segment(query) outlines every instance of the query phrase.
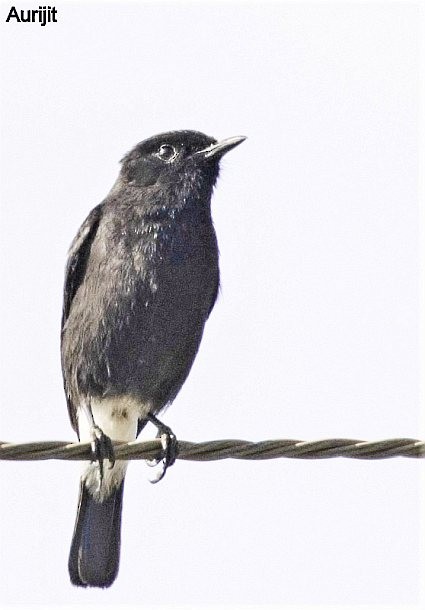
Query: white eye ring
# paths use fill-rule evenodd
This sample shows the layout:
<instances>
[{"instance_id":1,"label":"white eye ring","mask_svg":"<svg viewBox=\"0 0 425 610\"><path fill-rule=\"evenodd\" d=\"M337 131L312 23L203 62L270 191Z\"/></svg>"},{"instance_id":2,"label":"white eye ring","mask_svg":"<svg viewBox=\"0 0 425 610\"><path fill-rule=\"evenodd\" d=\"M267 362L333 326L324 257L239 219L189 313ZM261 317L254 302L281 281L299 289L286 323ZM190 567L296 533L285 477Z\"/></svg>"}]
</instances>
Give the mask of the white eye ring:
<instances>
[{"instance_id":1,"label":"white eye ring","mask_svg":"<svg viewBox=\"0 0 425 610\"><path fill-rule=\"evenodd\" d=\"M159 149L157 156L162 160L166 162L170 162L174 160L177 155L177 152L175 148L169 144L162 144Z\"/></svg>"}]
</instances>

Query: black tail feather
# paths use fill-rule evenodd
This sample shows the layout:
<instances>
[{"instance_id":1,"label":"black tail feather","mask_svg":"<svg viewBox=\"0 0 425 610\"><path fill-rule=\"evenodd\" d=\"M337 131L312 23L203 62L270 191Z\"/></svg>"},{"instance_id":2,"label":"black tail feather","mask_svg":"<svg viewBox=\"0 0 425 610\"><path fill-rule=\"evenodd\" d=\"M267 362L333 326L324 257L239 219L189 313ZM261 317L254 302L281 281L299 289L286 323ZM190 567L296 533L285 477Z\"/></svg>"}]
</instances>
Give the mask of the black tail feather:
<instances>
[{"instance_id":1,"label":"black tail feather","mask_svg":"<svg viewBox=\"0 0 425 610\"><path fill-rule=\"evenodd\" d=\"M97 502L91 495L83 481L81 482L79 503L77 517L70 551L68 567L72 584L79 586L109 587L117 576L119 564L122 502L124 483L124 479L118 488L107 498L101 502Z\"/></svg>"}]
</instances>

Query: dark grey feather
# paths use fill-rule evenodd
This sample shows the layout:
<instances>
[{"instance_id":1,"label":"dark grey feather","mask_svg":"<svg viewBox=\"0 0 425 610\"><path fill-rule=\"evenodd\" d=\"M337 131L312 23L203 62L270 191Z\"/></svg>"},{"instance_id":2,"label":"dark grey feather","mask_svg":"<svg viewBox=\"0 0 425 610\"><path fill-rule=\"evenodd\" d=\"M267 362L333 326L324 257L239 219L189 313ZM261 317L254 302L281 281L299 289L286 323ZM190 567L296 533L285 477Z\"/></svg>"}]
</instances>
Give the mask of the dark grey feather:
<instances>
[{"instance_id":1,"label":"dark grey feather","mask_svg":"<svg viewBox=\"0 0 425 610\"><path fill-rule=\"evenodd\" d=\"M119 568L122 502L124 485L124 479L118 488L103 502L98 502L92 497L84 483L80 483L80 496L77 517L70 551L68 567L72 584L84 587L88 585L100 587L107 587L111 585L115 578Z\"/></svg>"},{"instance_id":2,"label":"dark grey feather","mask_svg":"<svg viewBox=\"0 0 425 610\"><path fill-rule=\"evenodd\" d=\"M210 210L212 191L218 175L220 157L244 139L237 136L219 143L199 132L182 131L162 134L141 142L123 158L120 176L108 196L88 216L71 245L66 271L61 339L62 368L70 418L78 434L78 410L84 404L86 414L93 400L104 410L102 399L113 397L117 404L137 404L132 418L138 418L137 435L144 426L147 413L154 415L173 401L189 373L200 344L205 323L216 301L219 285L218 248ZM69 559L70 580L76 585L106 587L112 583L118 571L123 480L118 485L94 487L81 482L79 509Z\"/></svg>"}]
</instances>

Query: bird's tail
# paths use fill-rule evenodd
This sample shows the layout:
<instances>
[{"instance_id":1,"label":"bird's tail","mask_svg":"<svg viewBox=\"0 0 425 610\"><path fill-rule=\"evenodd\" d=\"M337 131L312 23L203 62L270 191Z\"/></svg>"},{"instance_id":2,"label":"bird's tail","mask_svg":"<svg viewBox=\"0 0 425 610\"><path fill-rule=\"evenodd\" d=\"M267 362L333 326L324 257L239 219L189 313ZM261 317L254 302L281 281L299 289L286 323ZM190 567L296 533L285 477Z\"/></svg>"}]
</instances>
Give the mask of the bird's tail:
<instances>
[{"instance_id":1,"label":"bird's tail","mask_svg":"<svg viewBox=\"0 0 425 610\"><path fill-rule=\"evenodd\" d=\"M118 572L120 551L122 499L123 495L124 478L118 487L114 488L109 496L101 501L94 499L86 485L85 480L81 481L78 511L71 546L68 565L71 582L76 586L109 587L116 578Z\"/></svg>"}]
</instances>

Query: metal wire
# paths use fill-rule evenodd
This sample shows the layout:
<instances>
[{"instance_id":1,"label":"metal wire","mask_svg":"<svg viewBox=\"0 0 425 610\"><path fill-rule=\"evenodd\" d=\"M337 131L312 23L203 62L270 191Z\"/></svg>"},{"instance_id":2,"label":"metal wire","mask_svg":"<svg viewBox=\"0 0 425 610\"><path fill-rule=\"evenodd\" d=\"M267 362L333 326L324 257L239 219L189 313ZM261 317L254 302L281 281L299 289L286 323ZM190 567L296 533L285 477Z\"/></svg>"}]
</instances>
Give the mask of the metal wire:
<instances>
[{"instance_id":1,"label":"metal wire","mask_svg":"<svg viewBox=\"0 0 425 610\"><path fill-rule=\"evenodd\" d=\"M325 459L339 457L368 460L372 460L398 457L425 458L425 441L407 438L397 438L378 441L365 441L349 439L329 439L313 441L287 440L281 439L256 442L228 439L196 443L178 440L178 452L177 459L199 461L209 461L225 459L263 460L280 458L303 459ZM90 460L92 456L91 443L70 443L58 441L50 441L15 444L0 441L0 460L18 461L25 460L46 460L50 459L69 460ZM136 460L161 458L162 446L160 439L146 441L136 441L128 443L113 442L116 459Z\"/></svg>"}]
</instances>

